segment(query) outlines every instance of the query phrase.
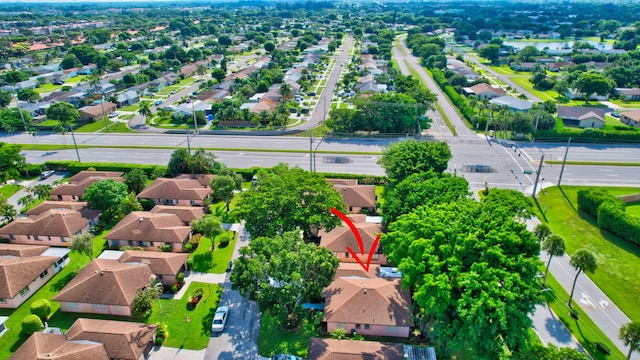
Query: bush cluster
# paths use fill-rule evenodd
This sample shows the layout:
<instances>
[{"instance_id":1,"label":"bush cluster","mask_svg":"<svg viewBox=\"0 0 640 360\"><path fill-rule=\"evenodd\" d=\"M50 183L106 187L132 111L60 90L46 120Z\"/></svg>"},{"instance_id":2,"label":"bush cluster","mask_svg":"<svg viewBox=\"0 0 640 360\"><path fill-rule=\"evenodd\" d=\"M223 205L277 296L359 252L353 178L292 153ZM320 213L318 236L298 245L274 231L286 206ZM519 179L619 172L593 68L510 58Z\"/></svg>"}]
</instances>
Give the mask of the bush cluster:
<instances>
[{"instance_id":1,"label":"bush cluster","mask_svg":"<svg viewBox=\"0 0 640 360\"><path fill-rule=\"evenodd\" d=\"M625 212L625 205L621 200L600 189L593 189L589 190L582 190L578 192L578 204L579 210L597 218L597 223L600 228L611 232L622 239L636 245L640 245L640 219L632 215Z\"/></svg>"}]
</instances>

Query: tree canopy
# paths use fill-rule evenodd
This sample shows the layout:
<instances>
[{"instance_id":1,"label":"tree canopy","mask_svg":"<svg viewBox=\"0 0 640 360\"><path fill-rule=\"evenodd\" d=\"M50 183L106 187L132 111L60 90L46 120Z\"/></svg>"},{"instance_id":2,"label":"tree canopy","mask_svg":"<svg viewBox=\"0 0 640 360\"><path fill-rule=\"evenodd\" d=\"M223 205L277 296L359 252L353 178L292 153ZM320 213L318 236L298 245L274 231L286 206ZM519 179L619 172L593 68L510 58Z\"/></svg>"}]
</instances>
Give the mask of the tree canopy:
<instances>
[{"instance_id":1,"label":"tree canopy","mask_svg":"<svg viewBox=\"0 0 640 360\"><path fill-rule=\"evenodd\" d=\"M221 168L221 164L216 162L213 152L208 152L201 148L200 148L191 154L185 149L178 149L173 152L167 166L167 177L174 177L180 174L211 174L216 172Z\"/></svg>"},{"instance_id":2,"label":"tree canopy","mask_svg":"<svg viewBox=\"0 0 640 360\"><path fill-rule=\"evenodd\" d=\"M252 237L281 235L288 231L304 231L306 237L310 237L311 233L314 229L324 228L329 231L340 224L340 219L333 215L330 209L335 208L343 212L345 208L341 194L319 174L308 172L298 167L289 168L287 164L280 164L270 169L262 170L257 174L257 181L253 187L239 194L239 200L233 212L237 218L244 219L246 228L251 233Z\"/></svg>"},{"instance_id":3,"label":"tree canopy","mask_svg":"<svg viewBox=\"0 0 640 360\"><path fill-rule=\"evenodd\" d=\"M20 176L20 170L25 164L25 158L20 154L21 146L16 144L11 144L0 142L0 180L5 181L9 179L16 178Z\"/></svg>"},{"instance_id":4,"label":"tree canopy","mask_svg":"<svg viewBox=\"0 0 640 360\"><path fill-rule=\"evenodd\" d=\"M117 182L112 179L106 179L98 182L88 187L85 191L83 199L88 202L90 207L93 209L103 210L102 218L104 218L107 222L115 216L118 212L118 208L124 198L126 198L128 194L128 188L126 184L121 182Z\"/></svg>"},{"instance_id":5,"label":"tree canopy","mask_svg":"<svg viewBox=\"0 0 640 360\"><path fill-rule=\"evenodd\" d=\"M451 157L451 153L448 144L444 142L434 142L424 141L407 140L393 143L383 150L383 155L378 162L385 170L390 182L395 183L399 182L406 178L411 174L425 172L433 171L437 173L442 173L448 166L448 162Z\"/></svg>"},{"instance_id":6,"label":"tree canopy","mask_svg":"<svg viewBox=\"0 0 640 360\"><path fill-rule=\"evenodd\" d=\"M233 269L230 277L233 289L237 290L245 297L257 301L260 311L269 313L278 319L281 325L286 328L293 328L299 325L302 319L302 304L308 301L320 299L322 293L322 289L331 283L338 265L338 260L329 249L310 243L305 243L296 230L271 237L259 237L252 240L249 246L245 246L240 249L240 257L235 260Z\"/></svg>"}]
</instances>

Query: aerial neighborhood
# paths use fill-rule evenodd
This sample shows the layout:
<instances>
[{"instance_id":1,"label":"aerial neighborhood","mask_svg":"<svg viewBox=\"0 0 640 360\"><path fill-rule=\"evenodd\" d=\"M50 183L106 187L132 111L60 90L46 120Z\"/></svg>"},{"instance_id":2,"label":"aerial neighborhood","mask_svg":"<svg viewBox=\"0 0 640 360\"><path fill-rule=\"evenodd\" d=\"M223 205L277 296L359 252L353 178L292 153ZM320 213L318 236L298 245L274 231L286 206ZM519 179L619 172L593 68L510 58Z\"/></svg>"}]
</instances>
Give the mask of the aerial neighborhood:
<instances>
[{"instance_id":1,"label":"aerial neighborhood","mask_svg":"<svg viewBox=\"0 0 640 360\"><path fill-rule=\"evenodd\" d=\"M469 0L446 2L347 1L231 2L16 2L0 6L0 360L152 359L393 360L475 359L640 359L640 172L640 5L632 1L578 1L557 3Z\"/></svg>"}]
</instances>

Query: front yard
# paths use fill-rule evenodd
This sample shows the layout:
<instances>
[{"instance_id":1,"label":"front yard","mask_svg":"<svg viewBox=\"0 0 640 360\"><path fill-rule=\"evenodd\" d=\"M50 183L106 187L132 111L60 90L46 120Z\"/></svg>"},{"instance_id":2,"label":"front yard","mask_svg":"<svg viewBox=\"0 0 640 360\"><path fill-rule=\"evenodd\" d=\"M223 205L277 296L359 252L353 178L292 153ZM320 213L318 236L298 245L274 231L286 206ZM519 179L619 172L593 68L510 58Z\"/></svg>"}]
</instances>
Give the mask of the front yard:
<instances>
[{"instance_id":1,"label":"front yard","mask_svg":"<svg viewBox=\"0 0 640 360\"><path fill-rule=\"evenodd\" d=\"M303 325L297 329L293 330L283 330L280 326L278 320L272 317L267 313L263 313L261 322L259 339L258 350L261 355L270 357L275 354L292 354L307 358L309 343L311 337L320 337L320 322L322 318L322 312L316 312L315 315L309 314ZM314 316L317 317L314 322Z\"/></svg>"}]
</instances>

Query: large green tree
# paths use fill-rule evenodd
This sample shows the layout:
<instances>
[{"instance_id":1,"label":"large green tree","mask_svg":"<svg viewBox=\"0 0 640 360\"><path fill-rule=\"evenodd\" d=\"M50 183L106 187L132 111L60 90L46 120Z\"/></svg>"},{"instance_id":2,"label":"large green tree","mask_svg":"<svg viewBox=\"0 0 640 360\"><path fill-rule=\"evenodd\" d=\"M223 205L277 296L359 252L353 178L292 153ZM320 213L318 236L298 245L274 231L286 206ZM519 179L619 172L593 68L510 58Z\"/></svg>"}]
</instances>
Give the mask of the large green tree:
<instances>
[{"instance_id":1,"label":"large green tree","mask_svg":"<svg viewBox=\"0 0 640 360\"><path fill-rule=\"evenodd\" d=\"M516 217L516 213L508 209L464 199L456 202L431 206L421 206L389 225L390 232L382 236L383 251L389 256L389 262L397 265L402 274L403 286L413 289L413 299L421 314L426 315L416 319L420 329L435 339L445 354L471 351L477 359L495 359L500 357L506 346L513 351L523 348L528 338L528 330L532 324L529 316L541 301L535 279L540 261L538 257L540 249L539 242Z\"/></svg>"},{"instance_id":2,"label":"large green tree","mask_svg":"<svg viewBox=\"0 0 640 360\"><path fill-rule=\"evenodd\" d=\"M87 201L92 209L96 209L104 211L101 218L108 222L118 213L118 209L123 199L127 197L128 193L128 188L126 184L121 182L117 182L112 179L106 179L98 182L88 187L85 191L83 198L83 200Z\"/></svg>"},{"instance_id":3,"label":"large green tree","mask_svg":"<svg viewBox=\"0 0 640 360\"><path fill-rule=\"evenodd\" d=\"M395 183L399 182L406 178L411 174L432 171L438 173L442 173L448 166L448 162L451 158L451 153L448 144L444 142L434 142L424 141L406 140L393 143L383 150L383 155L378 162L385 170L390 182Z\"/></svg>"},{"instance_id":4,"label":"large green tree","mask_svg":"<svg viewBox=\"0 0 640 360\"><path fill-rule=\"evenodd\" d=\"M574 279L572 289L568 303L569 307L572 307L572 299L574 294L575 288L579 275L583 272L594 272L597 267L597 259L593 253L585 249L579 249L573 254L571 258L570 263L577 271L576 275Z\"/></svg>"},{"instance_id":5,"label":"large green tree","mask_svg":"<svg viewBox=\"0 0 640 360\"><path fill-rule=\"evenodd\" d=\"M246 229L251 233L252 237L280 235L288 231L303 231L308 239L314 231L323 228L329 231L340 224L340 219L332 214L331 207L344 212L345 207L342 197L338 191L319 174L308 172L298 167L289 168L287 164L280 164L272 168L260 171L257 175L257 181L253 187L239 194L239 201L233 211L236 217L245 220Z\"/></svg>"},{"instance_id":6,"label":"large green tree","mask_svg":"<svg viewBox=\"0 0 640 360\"><path fill-rule=\"evenodd\" d=\"M147 180L148 182L148 177L143 169L135 168L130 171L124 175L124 182L127 186L129 191L137 194L141 192L146 185Z\"/></svg>"},{"instance_id":7,"label":"large green tree","mask_svg":"<svg viewBox=\"0 0 640 360\"><path fill-rule=\"evenodd\" d=\"M338 265L338 260L329 250L311 243L305 243L296 230L272 237L259 237L252 240L249 246L245 246L240 249L240 257L234 261L234 265L230 278L233 289L237 290L245 297L257 301L260 311L267 312L278 319L281 326L285 328L295 328L300 324L303 317L302 303L310 301L316 301L321 297L322 289L331 283Z\"/></svg>"},{"instance_id":8,"label":"large green tree","mask_svg":"<svg viewBox=\"0 0 640 360\"><path fill-rule=\"evenodd\" d=\"M490 61L495 64L498 60L499 58L500 48L498 45L494 44L490 44L478 50L478 54L482 57Z\"/></svg>"},{"instance_id":9,"label":"large green tree","mask_svg":"<svg viewBox=\"0 0 640 360\"><path fill-rule=\"evenodd\" d=\"M87 255L90 259L93 257L93 245L94 235L90 233L86 233L84 234L78 234L74 235L71 244L70 249L76 251L81 254Z\"/></svg>"},{"instance_id":10,"label":"large green tree","mask_svg":"<svg viewBox=\"0 0 640 360\"><path fill-rule=\"evenodd\" d=\"M20 170L25 164L25 158L20 154L21 150L21 146L19 145L0 142L0 180L5 181L14 178L18 178L20 175Z\"/></svg>"},{"instance_id":11,"label":"large green tree","mask_svg":"<svg viewBox=\"0 0 640 360\"><path fill-rule=\"evenodd\" d=\"M572 85L587 99L594 93L598 95L602 96L606 95L610 93L612 88L612 81L603 75L599 73L592 71L588 71L590 72L585 72L579 75L576 81Z\"/></svg>"}]
</instances>

